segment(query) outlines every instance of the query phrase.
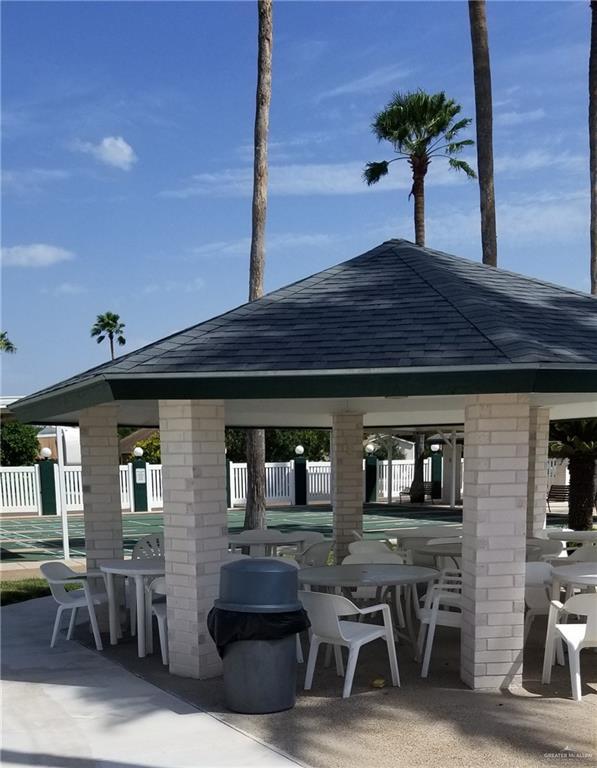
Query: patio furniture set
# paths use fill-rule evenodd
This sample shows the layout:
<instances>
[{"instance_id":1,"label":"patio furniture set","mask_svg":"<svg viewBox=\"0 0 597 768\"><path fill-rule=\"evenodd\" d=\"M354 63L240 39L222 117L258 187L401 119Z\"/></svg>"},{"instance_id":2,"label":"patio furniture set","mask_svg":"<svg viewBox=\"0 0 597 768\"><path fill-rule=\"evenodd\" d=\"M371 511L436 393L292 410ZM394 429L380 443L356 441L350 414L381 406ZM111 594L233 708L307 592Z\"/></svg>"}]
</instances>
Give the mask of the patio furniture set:
<instances>
[{"instance_id":1,"label":"patio furniture set","mask_svg":"<svg viewBox=\"0 0 597 768\"><path fill-rule=\"evenodd\" d=\"M437 626L460 629L462 618L462 528L458 525L391 530L380 533L382 540L363 540L357 532L341 565L327 565L333 543L316 532L247 531L229 536L229 559L286 555L283 560L296 566L302 591L298 594L312 623L304 689L311 689L319 647L327 644L326 663L334 656L337 673L344 677L343 697L350 696L359 650L363 645L379 638L386 642L393 686L400 685L395 643L405 640L412 648L415 659L421 661L421 676L427 678ZM564 664L563 642L567 646L573 698L581 700L579 651L585 647L597 647L597 531L583 533L555 530L546 532L546 537L527 540L524 642L537 615L548 617L542 682L549 684L553 663ZM96 606L108 606L110 643L114 646L122 636L120 617L120 593L114 577L123 577L132 636L136 634L139 658L153 651L152 620L156 616L163 664L168 664L165 564L160 536L150 536L136 543L131 559L102 561L98 569L79 574L60 563L44 563L40 568L58 605L50 646L56 643L63 611L72 610L66 639L72 639L78 608L87 608L97 650L103 649L95 610ZM381 614L382 624L362 621L371 614ZM569 616L587 616L587 623L568 623ZM303 662L302 646L297 635L297 660ZM80 582L83 588L67 591L66 585ZM340 647L348 648L346 671ZM565 544L579 545L569 554ZM97 580L104 580L105 590L98 588Z\"/></svg>"}]
</instances>

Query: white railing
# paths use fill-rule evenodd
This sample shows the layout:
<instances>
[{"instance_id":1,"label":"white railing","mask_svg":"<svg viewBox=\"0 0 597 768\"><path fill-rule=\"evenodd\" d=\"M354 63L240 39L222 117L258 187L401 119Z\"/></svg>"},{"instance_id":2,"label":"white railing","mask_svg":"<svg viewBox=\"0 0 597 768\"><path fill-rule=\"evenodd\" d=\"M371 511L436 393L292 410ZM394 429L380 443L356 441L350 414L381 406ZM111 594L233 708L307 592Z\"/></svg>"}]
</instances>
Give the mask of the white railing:
<instances>
[{"instance_id":1,"label":"white railing","mask_svg":"<svg viewBox=\"0 0 597 768\"><path fill-rule=\"evenodd\" d=\"M37 466L26 467L10 467L0 468L0 490L1 512L6 513L36 513L41 514L41 503L39 477L39 470Z\"/></svg>"},{"instance_id":2,"label":"white railing","mask_svg":"<svg viewBox=\"0 0 597 768\"><path fill-rule=\"evenodd\" d=\"M294 499L294 462L267 462L266 467L266 501L276 503L292 503ZM246 503L247 481L247 463L231 463L229 467L230 475L229 481L232 506Z\"/></svg>"},{"instance_id":3,"label":"white railing","mask_svg":"<svg viewBox=\"0 0 597 768\"><path fill-rule=\"evenodd\" d=\"M154 465L148 464L147 467L148 471L147 478L147 488L148 510L159 509L163 509L163 495L162 472L162 465Z\"/></svg>"},{"instance_id":4,"label":"white railing","mask_svg":"<svg viewBox=\"0 0 597 768\"><path fill-rule=\"evenodd\" d=\"M331 499L331 467L330 462L311 462L307 461L307 503L314 501L323 501Z\"/></svg>"},{"instance_id":5,"label":"white railing","mask_svg":"<svg viewBox=\"0 0 597 768\"><path fill-rule=\"evenodd\" d=\"M403 460L396 460L392 462L392 498L398 501L400 492L409 488L412 483L414 475L414 462ZM377 463L377 494L379 499L387 499L388 495L388 461L384 460ZM428 483L431 479L431 459L426 459L424 463L424 481Z\"/></svg>"},{"instance_id":6,"label":"white railing","mask_svg":"<svg viewBox=\"0 0 597 768\"><path fill-rule=\"evenodd\" d=\"M63 475L64 481L64 485L65 501L67 512L76 511L81 511L83 507L82 475L80 466L65 466ZM58 466L54 464L55 486L57 495L59 495L58 474ZM57 510L61 510L61 505L58 498L57 505Z\"/></svg>"}]
</instances>

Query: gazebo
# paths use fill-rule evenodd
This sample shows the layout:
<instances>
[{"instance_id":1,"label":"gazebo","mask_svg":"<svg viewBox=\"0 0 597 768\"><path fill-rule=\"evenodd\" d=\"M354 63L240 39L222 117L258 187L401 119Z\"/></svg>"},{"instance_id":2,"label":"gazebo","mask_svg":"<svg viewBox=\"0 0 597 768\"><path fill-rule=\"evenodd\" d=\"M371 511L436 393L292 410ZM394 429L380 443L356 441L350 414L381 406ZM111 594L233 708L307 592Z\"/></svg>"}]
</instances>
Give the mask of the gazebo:
<instances>
[{"instance_id":1,"label":"gazebo","mask_svg":"<svg viewBox=\"0 0 597 768\"><path fill-rule=\"evenodd\" d=\"M597 299L588 295L405 242L392 239L357 257L20 400L13 408L19 419L36 423L79 424L81 436L85 531L88 565L123 556L117 425L159 426L162 446L165 550L171 673L203 679L220 673L220 661L206 628L206 617L218 590L219 568L227 550L224 427L331 427L332 493L335 552L342 558L353 530L362 528L362 439L364 429L456 425L464 426L463 560L464 602L461 653L461 678L472 688L497 688L522 682L525 538L544 529L549 420L597 416Z\"/></svg>"}]
</instances>

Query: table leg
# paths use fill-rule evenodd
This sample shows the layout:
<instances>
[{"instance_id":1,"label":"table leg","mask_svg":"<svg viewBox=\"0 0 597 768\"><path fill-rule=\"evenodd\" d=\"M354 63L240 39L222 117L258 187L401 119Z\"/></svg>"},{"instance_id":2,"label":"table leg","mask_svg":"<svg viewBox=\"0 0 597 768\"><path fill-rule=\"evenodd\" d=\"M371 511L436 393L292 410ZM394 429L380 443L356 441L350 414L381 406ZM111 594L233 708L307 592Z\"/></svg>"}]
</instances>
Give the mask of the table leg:
<instances>
[{"instance_id":1,"label":"table leg","mask_svg":"<svg viewBox=\"0 0 597 768\"><path fill-rule=\"evenodd\" d=\"M83 586L86 594L89 616L93 634L97 650L100 651L104 649L102 643L94 605L93 594L89 585L86 581ZM73 613L73 619L74 615L74 608Z\"/></svg>"},{"instance_id":2,"label":"table leg","mask_svg":"<svg viewBox=\"0 0 597 768\"><path fill-rule=\"evenodd\" d=\"M106 589L108 597L109 611L109 621L110 643L112 645L116 645L118 640L118 629L117 625L118 621L118 607L116 603L116 598L114 582L114 577L112 573L104 573L105 577Z\"/></svg>"},{"instance_id":3,"label":"table leg","mask_svg":"<svg viewBox=\"0 0 597 768\"><path fill-rule=\"evenodd\" d=\"M144 577L141 575L135 575L136 602L137 608L137 626L138 654L139 658L145 657L145 605L144 582Z\"/></svg>"},{"instance_id":4,"label":"table leg","mask_svg":"<svg viewBox=\"0 0 597 768\"><path fill-rule=\"evenodd\" d=\"M405 592L405 605L404 610L406 627L409 639L413 647L416 657L417 641L414 628L411 603L409 590L416 590L416 584L411 584L406 587Z\"/></svg>"}]
</instances>

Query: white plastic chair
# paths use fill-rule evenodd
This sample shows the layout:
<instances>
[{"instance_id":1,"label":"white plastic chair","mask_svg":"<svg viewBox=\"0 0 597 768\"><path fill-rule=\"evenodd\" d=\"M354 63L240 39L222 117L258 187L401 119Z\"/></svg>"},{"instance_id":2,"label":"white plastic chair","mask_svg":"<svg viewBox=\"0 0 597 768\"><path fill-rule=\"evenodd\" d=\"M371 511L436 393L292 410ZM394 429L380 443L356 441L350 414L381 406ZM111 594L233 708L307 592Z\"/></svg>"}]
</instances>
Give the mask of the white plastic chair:
<instances>
[{"instance_id":1,"label":"white plastic chair","mask_svg":"<svg viewBox=\"0 0 597 768\"><path fill-rule=\"evenodd\" d=\"M551 566L545 562L526 562L525 597L526 612L524 630L524 641L526 642L532 624L536 616L549 614L551 598Z\"/></svg>"},{"instance_id":2,"label":"white plastic chair","mask_svg":"<svg viewBox=\"0 0 597 768\"><path fill-rule=\"evenodd\" d=\"M548 684L551 680L551 671L554 660L556 641L558 636L564 640L568 649L568 658L573 698L577 701L581 701L580 651L584 648L591 647L597 647L597 593L588 593L574 596L567 600L564 604L556 600L551 601L548 625L543 669L542 682ZM558 623L558 619L562 613L588 617L586 623Z\"/></svg>"},{"instance_id":3,"label":"white plastic chair","mask_svg":"<svg viewBox=\"0 0 597 768\"><path fill-rule=\"evenodd\" d=\"M361 609L345 597L331 594L301 591L298 596L310 618L312 633L305 680L305 690L311 689L319 646L323 643L330 643L334 648L338 675L342 675L344 671L340 647L347 647L349 651L343 690L343 698L350 697L358 655L362 646L377 639L384 639L386 643L391 671L392 685L400 686L398 665L389 606L385 603ZM350 616L360 616L382 612L383 625L379 625L352 621L341 621L339 617Z\"/></svg>"},{"instance_id":4,"label":"white plastic chair","mask_svg":"<svg viewBox=\"0 0 597 768\"><path fill-rule=\"evenodd\" d=\"M389 594L393 592L398 626L402 628L406 626L405 617L401 601L401 587L397 586L383 589L372 587L358 587L351 594L352 599L360 602L373 601L385 601ZM385 552L381 551L371 552L364 551L351 554L345 557L342 562L343 565L358 564L396 564L398 565L406 563L406 554L389 551L387 547Z\"/></svg>"},{"instance_id":5,"label":"white plastic chair","mask_svg":"<svg viewBox=\"0 0 597 768\"><path fill-rule=\"evenodd\" d=\"M425 596L423 606L419 611L420 627L417 645L417 655L419 659L425 645L421 673L421 677L426 678L428 674L436 626L460 628L462 623L462 575L458 570L452 571L444 570L440 576L439 582L430 586Z\"/></svg>"},{"instance_id":6,"label":"white plastic chair","mask_svg":"<svg viewBox=\"0 0 597 768\"><path fill-rule=\"evenodd\" d=\"M597 562L597 546L589 544L583 544L571 553L566 560L566 564L577 562Z\"/></svg>"},{"instance_id":7,"label":"white plastic chair","mask_svg":"<svg viewBox=\"0 0 597 768\"><path fill-rule=\"evenodd\" d=\"M555 540L545 539L534 537L529 537L526 542L528 554L528 560L533 561L550 560L554 558L566 557L567 554L564 542Z\"/></svg>"},{"instance_id":8,"label":"white plastic chair","mask_svg":"<svg viewBox=\"0 0 597 768\"><path fill-rule=\"evenodd\" d=\"M147 606L150 611L150 615L156 617L158 625L158 629L162 659L163 665L168 665L168 638L167 615L167 602L153 602L153 595L166 596L166 588L165 577L161 576L151 581L146 588Z\"/></svg>"},{"instance_id":9,"label":"white plastic chair","mask_svg":"<svg viewBox=\"0 0 597 768\"><path fill-rule=\"evenodd\" d=\"M356 541L363 540L363 536L361 532L360 532L355 529L354 528L351 532L351 536L352 535L354 540Z\"/></svg>"},{"instance_id":10,"label":"white plastic chair","mask_svg":"<svg viewBox=\"0 0 597 768\"><path fill-rule=\"evenodd\" d=\"M394 552L384 541L372 540L359 540L348 543L348 549L350 554L375 553L385 554Z\"/></svg>"},{"instance_id":11,"label":"white plastic chair","mask_svg":"<svg viewBox=\"0 0 597 768\"><path fill-rule=\"evenodd\" d=\"M163 557L163 537L159 534L153 534L140 538L134 545L131 556L132 560ZM132 637L136 635L137 619L137 609L134 580L127 578L125 590L126 598L126 604L129 609L130 615L130 628Z\"/></svg>"},{"instance_id":12,"label":"white plastic chair","mask_svg":"<svg viewBox=\"0 0 597 768\"><path fill-rule=\"evenodd\" d=\"M53 597L58 604L51 640L50 647L54 647L59 630L62 613L66 610L71 610L67 639L71 640L76 622L77 609L82 608L87 608L97 650L103 650L102 643L96 616L94 606L108 602L108 595L104 592L93 592L84 575L79 574L61 563L45 563L40 566L40 571L48 583ZM82 588L68 591L64 588L66 584L78 583L82 583Z\"/></svg>"},{"instance_id":13,"label":"white plastic chair","mask_svg":"<svg viewBox=\"0 0 597 768\"><path fill-rule=\"evenodd\" d=\"M330 552L333 544L331 540L324 540L311 545L295 557L296 561L301 567L319 567L327 565Z\"/></svg>"}]
</instances>

